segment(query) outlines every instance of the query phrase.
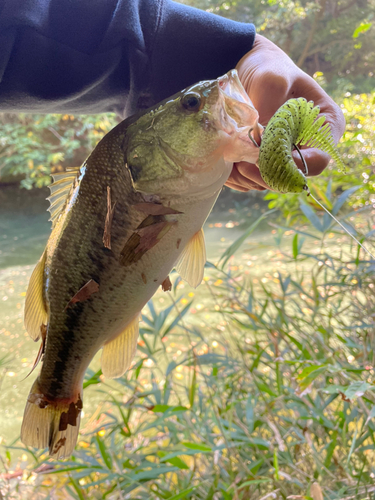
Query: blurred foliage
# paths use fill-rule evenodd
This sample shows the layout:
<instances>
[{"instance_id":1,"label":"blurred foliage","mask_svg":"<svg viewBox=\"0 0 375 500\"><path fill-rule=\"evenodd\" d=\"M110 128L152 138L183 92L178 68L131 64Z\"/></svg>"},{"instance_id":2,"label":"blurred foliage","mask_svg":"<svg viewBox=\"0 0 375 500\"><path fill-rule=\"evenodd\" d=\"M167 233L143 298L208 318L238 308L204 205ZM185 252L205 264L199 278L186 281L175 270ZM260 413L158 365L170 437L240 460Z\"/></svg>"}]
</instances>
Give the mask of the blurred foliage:
<instances>
[{"instance_id":1,"label":"blurred foliage","mask_svg":"<svg viewBox=\"0 0 375 500\"><path fill-rule=\"evenodd\" d=\"M276 43L304 70L311 75L320 71L327 77L329 93L341 94L345 91L368 92L374 90L373 79L375 68L375 0L302 0L298 1L280 0L183 0L184 3L239 21L254 23L258 32Z\"/></svg>"},{"instance_id":2,"label":"blurred foliage","mask_svg":"<svg viewBox=\"0 0 375 500\"><path fill-rule=\"evenodd\" d=\"M329 500L350 499L364 500L373 498L375 467L375 396L374 392L375 340L373 313L375 304L374 265L347 237L333 231L320 238L321 231L275 227L270 259L281 271L256 278L244 255L239 261L233 254L245 243L242 237L215 263L208 263L204 282L195 297L177 277L172 290L161 300L151 302L143 313L137 358L126 375L109 384L99 371L87 371L84 387L95 386L103 394L102 404L80 435L77 448L70 460L59 462L48 459L45 452L26 448L17 442L3 447L3 462L6 472L2 478L1 494L4 499L131 499L258 500L265 498L321 499L317 491ZM313 223L320 216L312 210L308 215ZM18 461L12 457L21 451L23 455ZM363 231L371 223L361 221ZM340 200L332 198L332 204L338 206ZM308 247L306 239L314 243Z\"/></svg>"},{"instance_id":3,"label":"blurred foliage","mask_svg":"<svg viewBox=\"0 0 375 500\"><path fill-rule=\"evenodd\" d=\"M80 165L102 137L118 123L118 119L113 114L84 116L60 115L39 115L21 114L15 115L3 114L0 124L0 182L11 182L13 177L22 179L20 184L26 188L47 186L51 183L50 173L63 171L68 167Z\"/></svg>"}]
</instances>

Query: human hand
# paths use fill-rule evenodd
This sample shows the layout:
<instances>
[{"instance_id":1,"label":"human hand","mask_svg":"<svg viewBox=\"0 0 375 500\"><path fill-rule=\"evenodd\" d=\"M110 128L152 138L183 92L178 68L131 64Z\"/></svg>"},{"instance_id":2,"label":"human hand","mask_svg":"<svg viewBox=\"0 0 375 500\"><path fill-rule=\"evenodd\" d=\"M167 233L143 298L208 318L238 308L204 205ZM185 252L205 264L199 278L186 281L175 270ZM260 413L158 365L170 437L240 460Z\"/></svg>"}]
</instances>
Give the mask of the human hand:
<instances>
[{"instance_id":1,"label":"human hand","mask_svg":"<svg viewBox=\"0 0 375 500\"><path fill-rule=\"evenodd\" d=\"M259 123L265 126L280 106L290 98L304 97L320 107L320 113L325 115L326 121L330 124L332 135L336 144L345 130L345 119L339 107L312 78L295 65L293 61L279 48L261 35L256 35L254 46L239 62L236 68L241 82L259 114ZM234 189L241 191L270 189L268 185L264 182L256 165L245 162L235 163L226 185ZM315 148L301 148L309 170L309 176L317 175L325 169L330 159L329 155ZM294 150L293 158L298 167L304 172L303 165L298 153Z\"/></svg>"}]
</instances>

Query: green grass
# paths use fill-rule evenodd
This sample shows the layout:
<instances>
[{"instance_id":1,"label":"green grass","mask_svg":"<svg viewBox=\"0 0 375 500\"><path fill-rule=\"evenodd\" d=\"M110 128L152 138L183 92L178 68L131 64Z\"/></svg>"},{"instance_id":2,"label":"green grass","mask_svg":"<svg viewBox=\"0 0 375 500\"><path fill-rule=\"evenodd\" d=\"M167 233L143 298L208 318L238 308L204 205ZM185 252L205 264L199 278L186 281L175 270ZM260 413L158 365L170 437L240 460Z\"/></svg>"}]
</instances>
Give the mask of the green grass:
<instances>
[{"instance_id":1,"label":"green grass","mask_svg":"<svg viewBox=\"0 0 375 500\"><path fill-rule=\"evenodd\" d=\"M280 246L278 254L288 268L267 280L255 280L251 270L247 273L226 253L220 263L208 265L205 281L198 290L199 300L183 290L178 277L164 302L150 302L144 312L137 361L125 376L108 385L99 372L88 371L84 386L95 385L103 394L103 404L82 431L72 460L57 462L49 460L44 453L26 449L27 461L12 462L13 450L19 451L20 443L7 447L2 454L3 463L8 472L25 468L23 476L3 478L2 493L5 499L27 498L126 499L257 500L279 498L320 500L319 490L325 499L373 499L375 468L375 396L374 392L375 334L373 318L375 298L374 265L341 234L311 251L304 253L302 237L311 234L303 229L289 237L288 247ZM280 242L285 231L278 227L275 239Z\"/></svg>"}]
</instances>

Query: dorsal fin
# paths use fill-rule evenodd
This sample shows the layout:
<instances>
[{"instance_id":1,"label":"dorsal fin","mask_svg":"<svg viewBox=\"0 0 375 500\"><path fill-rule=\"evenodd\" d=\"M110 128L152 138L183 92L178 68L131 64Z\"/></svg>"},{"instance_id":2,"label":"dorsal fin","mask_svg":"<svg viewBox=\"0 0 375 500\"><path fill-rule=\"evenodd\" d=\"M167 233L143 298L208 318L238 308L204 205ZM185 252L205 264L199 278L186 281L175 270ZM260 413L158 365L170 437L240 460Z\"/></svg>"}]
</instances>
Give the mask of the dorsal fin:
<instances>
[{"instance_id":1,"label":"dorsal fin","mask_svg":"<svg viewBox=\"0 0 375 500\"><path fill-rule=\"evenodd\" d=\"M175 266L176 271L180 274L181 278L187 282L191 286L195 288L201 283L204 275L204 268L206 261L206 255L204 234L202 227L189 241L183 250Z\"/></svg>"},{"instance_id":2,"label":"dorsal fin","mask_svg":"<svg viewBox=\"0 0 375 500\"><path fill-rule=\"evenodd\" d=\"M51 194L47 199L50 203L50 207L48 209L51 215L49 220L52 221L53 227L64 205L72 185L78 174L80 170L80 167L73 167L64 172L55 174L51 174L54 181L49 187Z\"/></svg>"}]
</instances>

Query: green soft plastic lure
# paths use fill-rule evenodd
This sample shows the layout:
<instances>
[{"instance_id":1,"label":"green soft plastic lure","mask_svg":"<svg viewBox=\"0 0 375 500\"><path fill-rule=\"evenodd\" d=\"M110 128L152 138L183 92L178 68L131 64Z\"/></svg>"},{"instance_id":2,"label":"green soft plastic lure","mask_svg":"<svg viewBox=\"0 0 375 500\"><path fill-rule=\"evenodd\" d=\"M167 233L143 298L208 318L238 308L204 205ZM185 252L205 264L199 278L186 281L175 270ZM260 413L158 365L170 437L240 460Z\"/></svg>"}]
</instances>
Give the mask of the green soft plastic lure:
<instances>
[{"instance_id":1,"label":"green soft plastic lure","mask_svg":"<svg viewBox=\"0 0 375 500\"><path fill-rule=\"evenodd\" d=\"M289 100L279 108L270 120L262 135L258 165L262 178L273 190L283 193L298 193L308 189L306 177L297 167L292 156L292 150L294 146L303 145L310 147L316 147L329 154L341 167L345 168L340 158L331 133L330 125L325 123L325 115L317 118L320 110L319 106L314 106L314 103L303 98L298 98Z\"/></svg>"},{"instance_id":2,"label":"green soft plastic lure","mask_svg":"<svg viewBox=\"0 0 375 500\"><path fill-rule=\"evenodd\" d=\"M292 150L294 146L299 152L298 145L305 145L318 148L331 156L344 171L345 167L340 157L331 134L330 124L325 123L325 115L317 118L320 110L319 106L314 106L314 103L303 98L297 98L289 100L279 108L270 120L262 135L262 139L259 154L258 165L262 178L273 190L283 193L298 193L305 191L336 221L349 236L375 260L375 256L359 241L348 230L340 221L309 192L305 175L299 170L292 157ZM306 170L308 168L301 154ZM255 141L249 133L250 140Z\"/></svg>"}]
</instances>

